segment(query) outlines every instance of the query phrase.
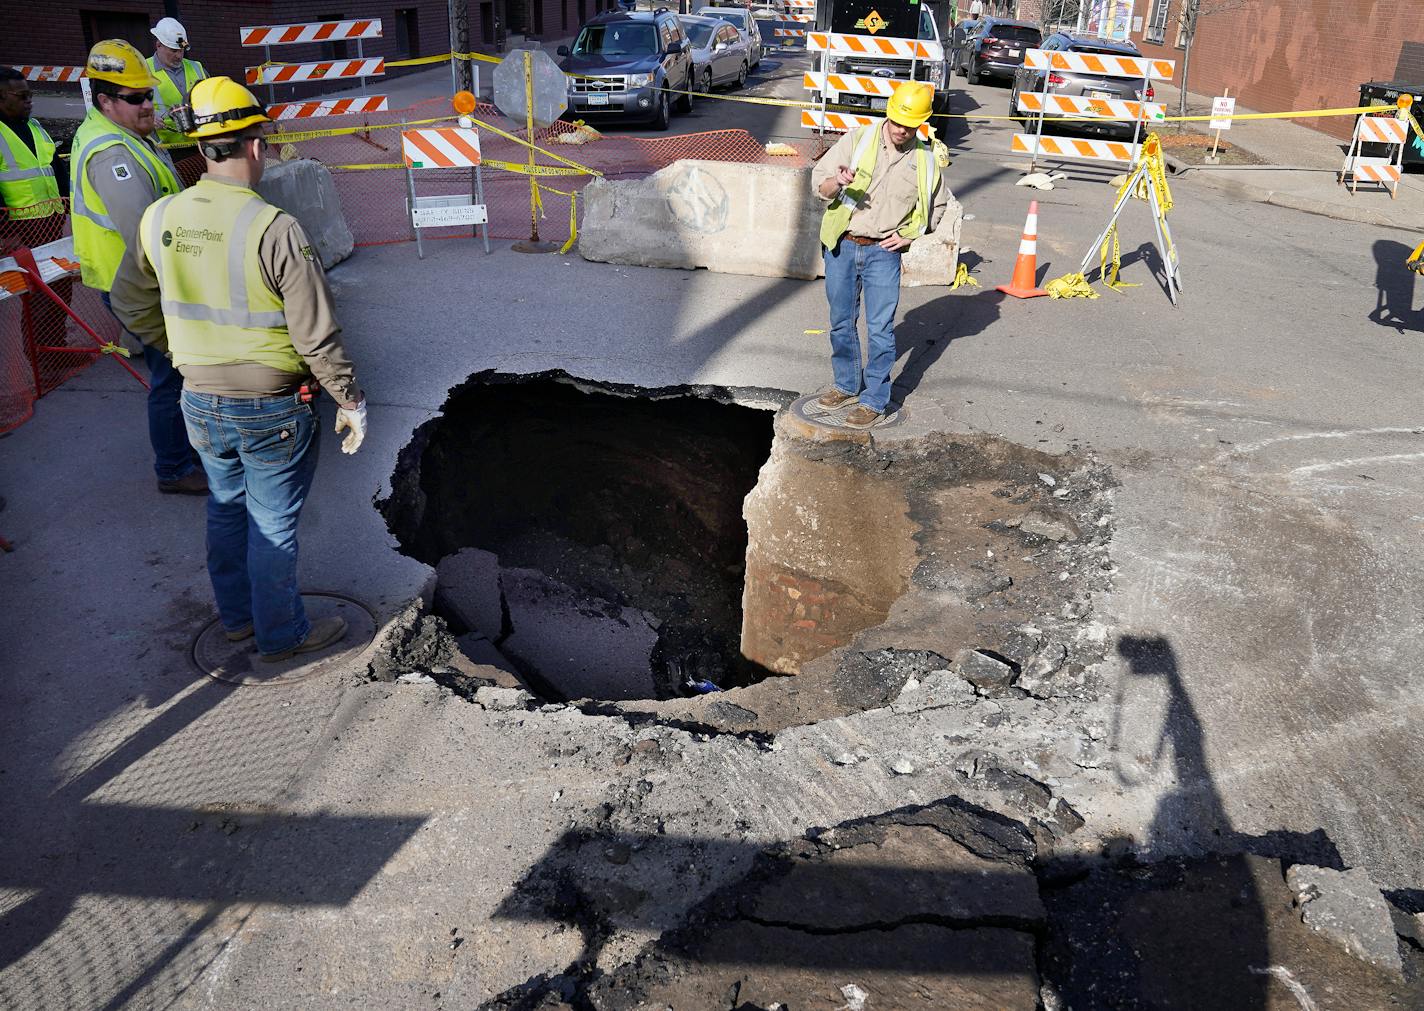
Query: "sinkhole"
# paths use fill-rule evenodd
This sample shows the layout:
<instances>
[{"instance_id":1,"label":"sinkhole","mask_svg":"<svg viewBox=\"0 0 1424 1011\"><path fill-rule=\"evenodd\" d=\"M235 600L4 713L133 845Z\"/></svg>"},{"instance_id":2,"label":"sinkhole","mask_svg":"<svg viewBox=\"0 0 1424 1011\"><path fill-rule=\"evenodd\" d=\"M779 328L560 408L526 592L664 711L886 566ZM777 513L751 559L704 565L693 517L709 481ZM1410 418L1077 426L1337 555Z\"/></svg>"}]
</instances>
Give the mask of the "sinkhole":
<instances>
[{"instance_id":1,"label":"sinkhole","mask_svg":"<svg viewBox=\"0 0 1424 1011\"><path fill-rule=\"evenodd\" d=\"M689 394L639 390L636 396L562 379L482 375L453 391L440 417L424 426L403 453L383 512L406 553L437 568L436 608L469 658L510 671L550 700L667 698L756 683L770 672L742 655L740 644L747 537L742 505L772 447L773 413Z\"/></svg>"}]
</instances>

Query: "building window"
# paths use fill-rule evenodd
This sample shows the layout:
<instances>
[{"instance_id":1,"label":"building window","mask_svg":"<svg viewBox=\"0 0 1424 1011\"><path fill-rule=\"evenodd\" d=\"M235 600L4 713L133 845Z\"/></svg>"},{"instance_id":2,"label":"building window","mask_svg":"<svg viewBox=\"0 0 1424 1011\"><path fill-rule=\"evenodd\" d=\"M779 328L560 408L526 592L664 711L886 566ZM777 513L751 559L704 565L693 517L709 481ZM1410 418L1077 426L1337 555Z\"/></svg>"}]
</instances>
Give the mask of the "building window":
<instances>
[{"instance_id":1,"label":"building window","mask_svg":"<svg viewBox=\"0 0 1424 1011\"><path fill-rule=\"evenodd\" d=\"M396 51L403 57L412 58L420 55L418 10L414 8L396 9L395 17Z\"/></svg>"},{"instance_id":2,"label":"building window","mask_svg":"<svg viewBox=\"0 0 1424 1011\"><path fill-rule=\"evenodd\" d=\"M1165 30L1169 15L1170 0L1153 0L1152 7L1144 33L1144 37L1147 42L1161 44L1165 37Z\"/></svg>"}]
</instances>

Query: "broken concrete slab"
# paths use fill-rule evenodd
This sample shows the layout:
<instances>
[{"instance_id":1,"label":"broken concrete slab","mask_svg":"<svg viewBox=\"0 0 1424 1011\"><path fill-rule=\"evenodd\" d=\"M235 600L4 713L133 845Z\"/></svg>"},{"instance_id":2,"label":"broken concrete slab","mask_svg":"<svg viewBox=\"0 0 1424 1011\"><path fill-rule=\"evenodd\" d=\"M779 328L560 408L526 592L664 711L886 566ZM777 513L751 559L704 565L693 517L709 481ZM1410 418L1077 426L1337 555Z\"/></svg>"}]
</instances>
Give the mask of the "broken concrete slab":
<instances>
[{"instance_id":1,"label":"broken concrete slab","mask_svg":"<svg viewBox=\"0 0 1424 1011\"><path fill-rule=\"evenodd\" d=\"M256 189L263 198L297 218L320 259L324 269L329 269L351 256L354 249L354 237L346 221L330 171L321 163L311 159L300 159L292 161L269 161Z\"/></svg>"},{"instance_id":2,"label":"broken concrete slab","mask_svg":"<svg viewBox=\"0 0 1424 1011\"><path fill-rule=\"evenodd\" d=\"M534 569L504 569L503 584L512 632L501 643L502 651L539 677L555 694L568 699L588 698L614 700L650 698L657 694L651 659L659 638L638 608L623 608L578 592Z\"/></svg>"},{"instance_id":3,"label":"broken concrete slab","mask_svg":"<svg viewBox=\"0 0 1424 1011\"><path fill-rule=\"evenodd\" d=\"M504 619L499 560L495 554L476 548L465 548L441 559L437 565L436 606L464 625L467 630L480 633L492 640L497 640L504 632Z\"/></svg>"},{"instance_id":4,"label":"broken concrete slab","mask_svg":"<svg viewBox=\"0 0 1424 1011\"><path fill-rule=\"evenodd\" d=\"M953 669L977 689L988 692L1006 690L1013 684L1016 674L1014 667L999 658L977 649L963 649L955 655Z\"/></svg>"},{"instance_id":5,"label":"broken concrete slab","mask_svg":"<svg viewBox=\"0 0 1424 1011\"><path fill-rule=\"evenodd\" d=\"M809 168L701 160L680 160L644 179L611 181L597 178L584 189L584 217L579 232L579 252L586 259L601 262L688 269L704 268L716 272L813 280L823 274L819 228L825 206L810 193ZM913 243L902 264L902 286L949 285L955 275L963 211L952 197L939 229Z\"/></svg>"},{"instance_id":6,"label":"broken concrete slab","mask_svg":"<svg viewBox=\"0 0 1424 1011\"><path fill-rule=\"evenodd\" d=\"M1303 922L1310 928L1356 957L1401 978L1403 969L1394 927L1388 906L1380 891L1363 868L1340 870L1298 863L1287 870L1286 879Z\"/></svg>"},{"instance_id":7,"label":"broken concrete slab","mask_svg":"<svg viewBox=\"0 0 1424 1011\"><path fill-rule=\"evenodd\" d=\"M1022 672L1013 680L1013 686L1021 689L1036 698L1045 699L1052 697L1056 686L1055 675L1062 669L1067 657L1067 649L1062 643L1049 643L1036 652L1023 666Z\"/></svg>"},{"instance_id":8,"label":"broken concrete slab","mask_svg":"<svg viewBox=\"0 0 1424 1011\"><path fill-rule=\"evenodd\" d=\"M1081 532L1075 521L1069 516L1059 511L1040 508L1035 508L1026 513L1020 520L1018 526L1022 532L1057 542L1078 540L1081 536Z\"/></svg>"}]
</instances>

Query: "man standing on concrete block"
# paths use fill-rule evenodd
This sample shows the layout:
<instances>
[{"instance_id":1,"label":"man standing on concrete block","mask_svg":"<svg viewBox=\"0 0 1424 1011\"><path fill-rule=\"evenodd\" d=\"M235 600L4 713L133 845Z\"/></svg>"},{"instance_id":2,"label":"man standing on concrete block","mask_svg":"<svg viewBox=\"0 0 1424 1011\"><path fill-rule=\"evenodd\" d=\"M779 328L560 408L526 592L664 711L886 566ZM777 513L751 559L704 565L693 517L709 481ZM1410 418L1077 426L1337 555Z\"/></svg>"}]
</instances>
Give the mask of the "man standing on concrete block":
<instances>
[{"instance_id":1,"label":"man standing on concrete block","mask_svg":"<svg viewBox=\"0 0 1424 1011\"><path fill-rule=\"evenodd\" d=\"M156 201L142 216L138 248L125 258L115 283L115 303L125 324L150 346L166 351L183 375L182 412L211 484L207 526L208 567L225 636L234 643L253 636L264 661L277 661L328 647L343 638L347 625L339 615L308 622L297 582L297 523L315 473L319 443L315 402L318 380L338 401L336 431L350 430L340 447L347 455L357 451L366 432L366 406L340 337L331 293L313 247L296 219L265 201L254 191L263 173L268 115L249 90L227 77L199 81L193 91L188 136L197 142L208 170L192 189Z\"/></svg>"},{"instance_id":2,"label":"man standing on concrete block","mask_svg":"<svg viewBox=\"0 0 1424 1011\"><path fill-rule=\"evenodd\" d=\"M99 291L105 304L113 311L110 290L125 250L133 248L140 217L157 197L178 192L181 186L170 157L153 141L155 80L139 51L123 40L107 40L94 44L87 61L87 76L91 79L94 105L73 137L71 165L71 214L75 256L80 260L82 284ZM147 403L149 432L155 455L155 471L160 492L205 495L208 487L188 440L179 403L183 379L162 354L145 346L143 355L151 377Z\"/></svg>"},{"instance_id":3,"label":"man standing on concrete block","mask_svg":"<svg viewBox=\"0 0 1424 1011\"><path fill-rule=\"evenodd\" d=\"M174 108L187 104L189 95L196 82L209 76L201 63L185 58L189 45L187 33L182 24L173 17L164 17L151 30L155 43L155 52L147 62L156 80L155 117L158 124L158 140L167 148L175 164L197 154L197 150L171 120Z\"/></svg>"},{"instance_id":4,"label":"man standing on concrete block","mask_svg":"<svg viewBox=\"0 0 1424 1011\"><path fill-rule=\"evenodd\" d=\"M829 308L834 388L816 401L829 411L856 404L841 422L847 427L865 430L880 420L888 407L896 348L893 324L900 294L902 255L915 239L935 229L945 212L949 191L942 185L940 169L949 163L943 144L920 140L916 133L932 113L933 87L925 82L903 82L887 103L886 119L845 134L819 161L812 172L812 189L827 204L820 230ZM858 320L862 292L864 296L868 349L863 368Z\"/></svg>"}]
</instances>

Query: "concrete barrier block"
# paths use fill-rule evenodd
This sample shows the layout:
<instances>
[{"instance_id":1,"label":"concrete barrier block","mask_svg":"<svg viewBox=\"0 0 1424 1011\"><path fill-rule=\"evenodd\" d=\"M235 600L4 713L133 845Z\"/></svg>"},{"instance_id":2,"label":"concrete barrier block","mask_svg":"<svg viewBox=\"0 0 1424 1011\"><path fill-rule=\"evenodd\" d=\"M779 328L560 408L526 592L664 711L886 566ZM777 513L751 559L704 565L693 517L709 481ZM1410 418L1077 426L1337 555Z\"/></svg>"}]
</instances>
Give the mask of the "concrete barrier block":
<instances>
[{"instance_id":1,"label":"concrete barrier block","mask_svg":"<svg viewBox=\"0 0 1424 1011\"><path fill-rule=\"evenodd\" d=\"M287 162L268 162L257 190L263 198L297 218L320 257L324 269L329 269L351 255L354 249L354 238L344 216L331 174L327 168L314 160L303 159Z\"/></svg>"},{"instance_id":2,"label":"concrete barrier block","mask_svg":"<svg viewBox=\"0 0 1424 1011\"><path fill-rule=\"evenodd\" d=\"M824 205L810 193L809 168L683 159L642 180L594 180L583 190L585 207L578 248L585 259L598 262L687 269L704 268L715 272L810 279L824 275L818 233ZM938 231L916 242L905 260L904 285L950 284L956 268L963 209L953 199Z\"/></svg>"}]
</instances>

